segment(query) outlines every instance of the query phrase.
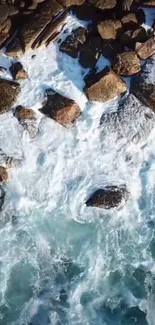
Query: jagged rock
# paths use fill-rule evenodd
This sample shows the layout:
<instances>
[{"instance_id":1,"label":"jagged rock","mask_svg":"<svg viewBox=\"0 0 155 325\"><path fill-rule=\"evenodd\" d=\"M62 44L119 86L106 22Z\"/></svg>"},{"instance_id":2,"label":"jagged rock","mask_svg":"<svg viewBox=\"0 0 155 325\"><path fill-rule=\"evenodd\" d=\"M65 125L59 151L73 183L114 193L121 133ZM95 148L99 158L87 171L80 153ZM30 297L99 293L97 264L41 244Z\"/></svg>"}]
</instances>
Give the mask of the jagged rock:
<instances>
[{"instance_id":1,"label":"jagged rock","mask_svg":"<svg viewBox=\"0 0 155 325\"><path fill-rule=\"evenodd\" d=\"M113 186L108 186L103 189L100 189L94 192L91 196L86 202L86 204L87 206L96 207L103 209L109 209L113 208L118 207L127 201L129 194L125 186L120 187L111 185Z\"/></svg>"},{"instance_id":2,"label":"jagged rock","mask_svg":"<svg viewBox=\"0 0 155 325\"><path fill-rule=\"evenodd\" d=\"M155 36L152 36L152 37L148 39L145 43L137 43L136 46L136 50L137 54L140 58L140 59L144 60L147 59L155 53Z\"/></svg>"},{"instance_id":3,"label":"jagged rock","mask_svg":"<svg viewBox=\"0 0 155 325\"><path fill-rule=\"evenodd\" d=\"M63 5L61 6L67 7L74 6L78 6L82 5L85 1L86 0L59 0L59 2Z\"/></svg>"},{"instance_id":4,"label":"jagged rock","mask_svg":"<svg viewBox=\"0 0 155 325\"><path fill-rule=\"evenodd\" d=\"M8 45L6 49L6 53L7 55L15 58L22 55L22 53L23 53L21 44L18 38L13 38L11 42Z\"/></svg>"},{"instance_id":5,"label":"jagged rock","mask_svg":"<svg viewBox=\"0 0 155 325\"><path fill-rule=\"evenodd\" d=\"M103 43L102 46L102 52L103 56L104 56L108 59L112 60L117 54L124 52L124 46L118 41L114 41L116 42L108 43Z\"/></svg>"},{"instance_id":6,"label":"jagged rock","mask_svg":"<svg viewBox=\"0 0 155 325\"><path fill-rule=\"evenodd\" d=\"M124 0L119 3L121 3L121 7L123 11L132 11L136 10L140 1L138 0Z\"/></svg>"},{"instance_id":7,"label":"jagged rock","mask_svg":"<svg viewBox=\"0 0 155 325\"><path fill-rule=\"evenodd\" d=\"M0 209L1 211L4 203L5 197L5 195L6 195L4 190L2 186L0 186Z\"/></svg>"},{"instance_id":8,"label":"jagged rock","mask_svg":"<svg viewBox=\"0 0 155 325\"><path fill-rule=\"evenodd\" d=\"M136 52L132 51L134 52L125 52L118 55L117 56L114 61L113 68L114 71L118 74L122 76L131 76L136 74L140 72L141 68L140 60L137 55Z\"/></svg>"},{"instance_id":9,"label":"jagged rock","mask_svg":"<svg viewBox=\"0 0 155 325\"><path fill-rule=\"evenodd\" d=\"M123 16L123 18L121 20L122 24L124 29L128 30L129 29L134 29L138 27L138 21L137 17L135 13L128 13L127 15Z\"/></svg>"},{"instance_id":10,"label":"jagged rock","mask_svg":"<svg viewBox=\"0 0 155 325\"><path fill-rule=\"evenodd\" d=\"M23 106L20 106L16 107L16 109L14 115L19 121L32 120L36 120L36 116L35 112L31 109L25 108Z\"/></svg>"},{"instance_id":11,"label":"jagged rock","mask_svg":"<svg viewBox=\"0 0 155 325\"><path fill-rule=\"evenodd\" d=\"M0 182L2 183L3 182L7 182L9 177L8 173L6 168L2 166L0 166Z\"/></svg>"},{"instance_id":12,"label":"jagged rock","mask_svg":"<svg viewBox=\"0 0 155 325\"><path fill-rule=\"evenodd\" d=\"M85 91L87 96L89 100L99 102L105 102L114 99L114 98L123 94L127 91L127 87L124 81L121 80L114 71L106 67L105 69L100 72L99 73L88 76L87 80L86 81L86 86Z\"/></svg>"},{"instance_id":13,"label":"jagged rock","mask_svg":"<svg viewBox=\"0 0 155 325\"><path fill-rule=\"evenodd\" d=\"M118 0L89 0L89 2L99 9L106 10L112 9L116 7L117 1Z\"/></svg>"},{"instance_id":14,"label":"jagged rock","mask_svg":"<svg viewBox=\"0 0 155 325\"><path fill-rule=\"evenodd\" d=\"M104 142L106 137L110 133L113 138L117 141L118 139L122 138L126 139L128 145L130 142L143 144L147 141L148 137L153 129L155 124L155 114L139 100L132 94L130 94L120 103L116 111L112 112L104 113L101 118L100 123L102 129L102 133L104 137Z\"/></svg>"},{"instance_id":15,"label":"jagged rock","mask_svg":"<svg viewBox=\"0 0 155 325\"><path fill-rule=\"evenodd\" d=\"M19 62L15 62L17 63L13 63L10 68L10 71L14 80L25 79L27 78L27 73L23 68L22 64Z\"/></svg>"},{"instance_id":16,"label":"jagged rock","mask_svg":"<svg viewBox=\"0 0 155 325\"><path fill-rule=\"evenodd\" d=\"M87 35L87 31L86 29L82 27L78 27L77 29L73 30L71 35L68 35L64 41L60 44L59 50L64 53L65 53L74 58L76 58L80 49L81 49L83 45L86 41Z\"/></svg>"},{"instance_id":17,"label":"jagged rock","mask_svg":"<svg viewBox=\"0 0 155 325\"><path fill-rule=\"evenodd\" d=\"M142 6L149 7L155 7L155 0L143 0L141 4Z\"/></svg>"},{"instance_id":18,"label":"jagged rock","mask_svg":"<svg viewBox=\"0 0 155 325\"><path fill-rule=\"evenodd\" d=\"M28 21L24 23L21 29L21 34L23 42L24 51L30 48L30 47L34 48L34 44L32 43L38 43L40 39L42 33L47 26L50 22L64 10L62 6L55 0L48 0L44 2L43 3L41 9L32 15L28 20Z\"/></svg>"},{"instance_id":19,"label":"jagged rock","mask_svg":"<svg viewBox=\"0 0 155 325\"><path fill-rule=\"evenodd\" d=\"M15 102L20 90L19 84L14 82L3 79L0 79L0 114L2 114L9 111Z\"/></svg>"},{"instance_id":20,"label":"jagged rock","mask_svg":"<svg viewBox=\"0 0 155 325\"><path fill-rule=\"evenodd\" d=\"M98 31L100 35L105 42L112 42L117 39L120 35L122 31L122 24L120 20L106 20L106 21L99 23L97 27L98 27Z\"/></svg>"},{"instance_id":21,"label":"jagged rock","mask_svg":"<svg viewBox=\"0 0 155 325\"><path fill-rule=\"evenodd\" d=\"M94 51L90 48L85 46L80 52L79 59L80 64L85 68L93 68L96 64L96 63L98 60L100 56L100 54L97 50L96 52Z\"/></svg>"},{"instance_id":22,"label":"jagged rock","mask_svg":"<svg viewBox=\"0 0 155 325\"><path fill-rule=\"evenodd\" d=\"M47 99L45 104L40 111L47 116L53 119L60 124L66 127L71 126L79 116L81 112L80 108L77 103L73 100L63 96L51 90L47 90L46 93Z\"/></svg>"},{"instance_id":23,"label":"jagged rock","mask_svg":"<svg viewBox=\"0 0 155 325\"><path fill-rule=\"evenodd\" d=\"M128 46L134 47L134 45L138 42L145 42L147 40L148 36L146 30L142 27L139 28L135 30L130 30L126 31L123 33L122 34L120 38L120 42L125 45Z\"/></svg>"}]
</instances>

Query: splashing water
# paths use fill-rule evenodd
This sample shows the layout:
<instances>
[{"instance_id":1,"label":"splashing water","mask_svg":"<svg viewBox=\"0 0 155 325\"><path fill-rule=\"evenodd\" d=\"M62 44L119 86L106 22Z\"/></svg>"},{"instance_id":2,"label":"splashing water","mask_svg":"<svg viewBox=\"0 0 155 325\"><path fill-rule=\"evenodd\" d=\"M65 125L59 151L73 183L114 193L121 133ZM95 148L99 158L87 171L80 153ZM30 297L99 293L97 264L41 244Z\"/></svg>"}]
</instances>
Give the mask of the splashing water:
<instances>
[{"instance_id":1,"label":"splashing water","mask_svg":"<svg viewBox=\"0 0 155 325\"><path fill-rule=\"evenodd\" d=\"M118 105L117 100L106 105L89 103L83 92L85 70L79 66L78 61L59 52L57 45L51 44L48 48L39 49L34 59L31 52L25 54L21 61L30 78L21 82L21 93L18 98L18 104L35 110L41 121L37 135L32 140L27 132L23 130L11 113L0 116L0 146L6 153L23 159L21 165L12 170L10 182L5 186L6 197L0 221L0 325L7 325L106 325L155 325L154 305L155 301L155 230L155 213L154 209L155 191L155 141L154 118L149 123L150 134L135 143L128 135L137 131L143 134L148 125L143 119L143 113L147 108L136 111L136 122L129 118L129 129L120 137L107 125L100 125L101 116L117 110ZM44 99L44 90L50 87L75 100L80 106L83 112L73 128L67 129L48 118L42 118L38 111ZM123 208L109 211L88 207L84 204L92 191L109 184L126 184L130 194L130 198ZM68 31L82 23L69 16L67 25ZM148 62L148 74L152 79L155 63L150 67ZM107 61L103 57L100 62L103 68ZM8 66L11 62L3 54L3 58ZM127 108L127 117L131 114Z\"/></svg>"}]
</instances>

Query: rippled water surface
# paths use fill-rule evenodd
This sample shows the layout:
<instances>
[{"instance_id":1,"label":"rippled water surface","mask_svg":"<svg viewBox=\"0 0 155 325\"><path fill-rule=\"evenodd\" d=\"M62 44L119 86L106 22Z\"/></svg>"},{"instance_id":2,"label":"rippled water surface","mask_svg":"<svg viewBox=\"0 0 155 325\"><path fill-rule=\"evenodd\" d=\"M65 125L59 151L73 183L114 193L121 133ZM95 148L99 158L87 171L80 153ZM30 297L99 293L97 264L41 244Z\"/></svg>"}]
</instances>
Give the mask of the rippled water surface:
<instances>
[{"instance_id":1,"label":"rippled water surface","mask_svg":"<svg viewBox=\"0 0 155 325\"><path fill-rule=\"evenodd\" d=\"M60 53L56 45L51 45L46 49L38 50L35 58L31 59L32 53L25 54L21 60L30 77L21 83L21 93L18 98L18 103L36 110L39 119L41 115L38 111L44 98L45 89L50 87L77 101L83 112L73 128L67 129L47 118L41 119L37 136L31 139L28 133L23 130L11 113L0 117L0 146L8 154L22 159L22 165L11 170L10 182L5 186L6 198L0 221L0 325L7 325L151 325L155 325L155 204L155 138L154 121L144 124L143 115L145 110L137 110L133 121L127 108L127 121L124 135L119 136L110 123L100 126L101 115L117 110L117 100L106 105L88 103L83 91L85 70L80 67L77 60ZM121 209L106 211L84 206L85 201L94 190L113 183L117 185L125 183L130 193L129 201ZM154 77L155 63L151 59L146 67L151 81ZM81 23L70 17L67 25L69 30ZM108 62L102 58L97 69L103 68ZM7 65L11 64L4 55L1 59ZM137 128L140 135L134 142L134 135L137 135Z\"/></svg>"}]
</instances>

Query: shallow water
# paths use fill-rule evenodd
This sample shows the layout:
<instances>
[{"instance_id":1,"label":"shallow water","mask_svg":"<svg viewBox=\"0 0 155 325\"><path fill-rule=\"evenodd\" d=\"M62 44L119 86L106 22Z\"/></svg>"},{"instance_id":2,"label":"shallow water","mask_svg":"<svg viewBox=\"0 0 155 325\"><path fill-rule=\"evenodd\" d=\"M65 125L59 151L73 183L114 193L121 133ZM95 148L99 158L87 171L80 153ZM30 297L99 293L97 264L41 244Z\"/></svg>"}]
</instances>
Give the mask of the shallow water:
<instances>
[{"instance_id":1,"label":"shallow water","mask_svg":"<svg viewBox=\"0 0 155 325\"><path fill-rule=\"evenodd\" d=\"M100 127L100 120L103 113L116 111L118 106L117 100L106 105L88 103L83 91L85 70L81 69L77 61L59 52L57 45L51 45L47 49L37 50L35 59L31 59L33 52L24 55L21 60L30 77L21 83L22 90L17 103L35 109L41 121L37 135L31 139L28 133L23 130L11 113L0 116L0 147L8 154L23 159L20 166L11 170L11 180L5 187L7 193L3 210L0 219L0 325L7 325L118 325L155 325L154 305L155 301L155 217L154 205L155 195L155 135L154 122L149 126L150 133L146 141L142 115L137 109L136 122L131 120L125 134L120 137L106 126ZM41 119L41 115L38 111L44 99L44 89L51 87L65 95L76 100L83 112L73 128L67 129L47 118ZM105 211L85 206L85 201L94 190L109 184L126 184L131 196L125 206L117 210ZM82 23L72 18L68 18L68 30ZM142 135L136 143L129 136L131 131L136 134L137 128ZM152 81L155 64L148 62L149 77ZM103 57L99 65L99 69L108 63ZM3 54L2 58L8 66L10 62Z\"/></svg>"}]
</instances>

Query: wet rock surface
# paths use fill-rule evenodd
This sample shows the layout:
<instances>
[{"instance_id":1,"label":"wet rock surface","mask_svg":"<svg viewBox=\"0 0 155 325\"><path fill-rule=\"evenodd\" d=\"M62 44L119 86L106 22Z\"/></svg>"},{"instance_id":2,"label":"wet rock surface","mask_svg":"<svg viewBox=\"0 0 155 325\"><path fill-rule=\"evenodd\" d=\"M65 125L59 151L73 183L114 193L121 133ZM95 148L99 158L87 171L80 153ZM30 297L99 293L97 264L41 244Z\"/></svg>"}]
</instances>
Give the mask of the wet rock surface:
<instances>
[{"instance_id":1,"label":"wet rock surface","mask_svg":"<svg viewBox=\"0 0 155 325\"><path fill-rule=\"evenodd\" d=\"M14 62L10 68L10 71L14 80L25 79L27 78L27 74L25 70L23 68L22 64L20 62L16 62L15 64Z\"/></svg>"},{"instance_id":2,"label":"wet rock surface","mask_svg":"<svg viewBox=\"0 0 155 325\"><path fill-rule=\"evenodd\" d=\"M117 55L117 56L113 65L113 69L118 75L125 76L130 76L135 75L140 72L141 68L140 60L137 55L136 52L124 52L124 53Z\"/></svg>"},{"instance_id":3,"label":"wet rock surface","mask_svg":"<svg viewBox=\"0 0 155 325\"><path fill-rule=\"evenodd\" d=\"M99 73L88 76L86 83L85 91L87 96L90 101L105 102L113 99L118 96L123 95L127 90L127 88L125 82L121 80L117 74L112 70L108 68L106 68L100 72Z\"/></svg>"},{"instance_id":4,"label":"wet rock surface","mask_svg":"<svg viewBox=\"0 0 155 325\"><path fill-rule=\"evenodd\" d=\"M108 209L117 207L128 199L128 193L126 187L108 186L106 188L95 191L90 198L86 201L86 205L88 206L101 208L102 209Z\"/></svg>"},{"instance_id":5,"label":"wet rock surface","mask_svg":"<svg viewBox=\"0 0 155 325\"><path fill-rule=\"evenodd\" d=\"M45 115L53 119L60 124L66 127L72 126L81 113L80 107L79 106L75 101L63 96L62 95L51 90L47 90L46 93L46 101L45 105L39 110Z\"/></svg>"},{"instance_id":6,"label":"wet rock surface","mask_svg":"<svg viewBox=\"0 0 155 325\"><path fill-rule=\"evenodd\" d=\"M0 79L0 114L10 111L15 102L20 91L20 87L19 84L16 83L11 81L8 81L4 79Z\"/></svg>"},{"instance_id":7,"label":"wet rock surface","mask_svg":"<svg viewBox=\"0 0 155 325\"><path fill-rule=\"evenodd\" d=\"M72 34L68 36L67 37L60 45L59 50L64 53L65 53L74 58L76 58L79 52L83 45L86 41L87 35L87 31L85 28L81 27L80 27L75 30L73 30Z\"/></svg>"},{"instance_id":8,"label":"wet rock surface","mask_svg":"<svg viewBox=\"0 0 155 325\"><path fill-rule=\"evenodd\" d=\"M136 50L137 54L141 60L143 60L147 59L155 53L155 36L154 36L150 38L146 41L147 42L141 44L137 43L136 46Z\"/></svg>"}]
</instances>

